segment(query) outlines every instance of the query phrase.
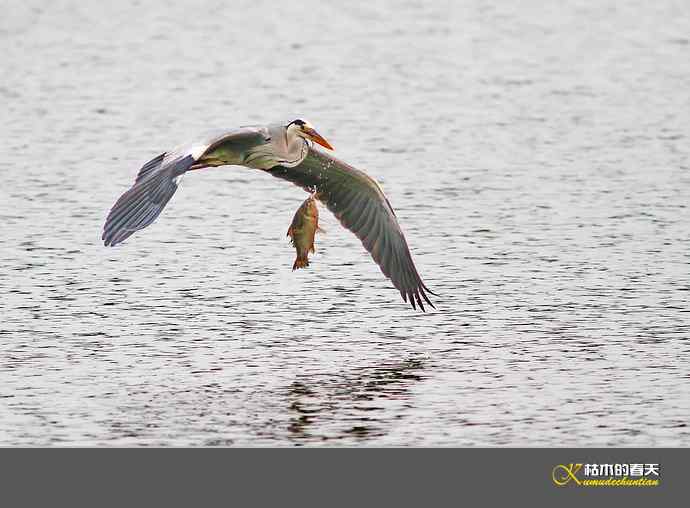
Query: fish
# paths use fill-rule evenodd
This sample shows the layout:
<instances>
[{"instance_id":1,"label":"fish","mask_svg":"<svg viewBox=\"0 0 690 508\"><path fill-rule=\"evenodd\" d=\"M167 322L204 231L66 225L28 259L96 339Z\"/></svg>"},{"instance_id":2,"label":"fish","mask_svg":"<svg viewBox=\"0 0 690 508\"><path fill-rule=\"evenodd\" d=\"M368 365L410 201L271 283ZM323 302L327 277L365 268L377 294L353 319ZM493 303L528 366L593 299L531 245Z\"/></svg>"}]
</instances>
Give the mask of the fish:
<instances>
[{"instance_id":1,"label":"fish","mask_svg":"<svg viewBox=\"0 0 690 508\"><path fill-rule=\"evenodd\" d=\"M294 216L291 224L287 232L287 236L291 237L291 242L296 250L296 258L293 265L293 271L299 268L303 268L309 266L308 252L315 252L314 240L316 232L324 232L318 225L319 215L315 196L313 194L301 204Z\"/></svg>"}]
</instances>

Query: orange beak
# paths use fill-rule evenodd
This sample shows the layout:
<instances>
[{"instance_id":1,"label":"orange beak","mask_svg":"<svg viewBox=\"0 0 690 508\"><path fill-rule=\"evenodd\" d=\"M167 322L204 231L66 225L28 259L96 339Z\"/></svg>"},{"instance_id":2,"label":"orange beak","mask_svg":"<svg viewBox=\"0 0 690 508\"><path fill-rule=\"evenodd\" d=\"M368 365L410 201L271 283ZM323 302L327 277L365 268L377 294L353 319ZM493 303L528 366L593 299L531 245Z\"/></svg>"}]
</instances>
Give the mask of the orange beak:
<instances>
[{"instance_id":1,"label":"orange beak","mask_svg":"<svg viewBox=\"0 0 690 508\"><path fill-rule=\"evenodd\" d=\"M330 150L334 150L334 148L329 144L327 140L320 135L315 129L310 128L305 131L308 136L312 140L316 143Z\"/></svg>"}]
</instances>

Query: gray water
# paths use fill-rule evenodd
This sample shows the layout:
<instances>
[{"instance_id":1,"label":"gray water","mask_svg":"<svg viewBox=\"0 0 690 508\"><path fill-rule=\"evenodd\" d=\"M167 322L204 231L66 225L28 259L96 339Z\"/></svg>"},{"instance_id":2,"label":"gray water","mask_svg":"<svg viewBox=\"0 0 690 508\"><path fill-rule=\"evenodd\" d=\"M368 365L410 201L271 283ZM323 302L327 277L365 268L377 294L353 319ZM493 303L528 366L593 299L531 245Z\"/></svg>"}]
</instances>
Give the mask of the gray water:
<instances>
[{"instance_id":1,"label":"gray water","mask_svg":"<svg viewBox=\"0 0 690 508\"><path fill-rule=\"evenodd\" d=\"M690 14L684 1L483 2L189 2L10 2L1 3L0 233L0 445L177 445L688 446L690 403ZM271 122L297 116L307 117L336 148L336 156L369 173L381 183L396 211L420 272L437 297L435 311L416 312L403 303L355 238L322 208L322 234L310 269L291 272L294 252L284 235L304 191L255 170L230 167L189 174L159 221L116 248L103 248L99 233L108 210L147 159L210 128Z\"/></svg>"}]
</instances>

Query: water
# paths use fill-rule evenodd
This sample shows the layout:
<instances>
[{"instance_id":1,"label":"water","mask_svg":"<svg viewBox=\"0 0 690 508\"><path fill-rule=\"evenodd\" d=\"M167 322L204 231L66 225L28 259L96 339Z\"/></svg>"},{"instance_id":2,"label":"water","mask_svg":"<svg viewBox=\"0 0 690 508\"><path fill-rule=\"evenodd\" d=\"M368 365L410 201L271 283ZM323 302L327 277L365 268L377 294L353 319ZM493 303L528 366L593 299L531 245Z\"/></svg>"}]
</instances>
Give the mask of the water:
<instances>
[{"instance_id":1,"label":"water","mask_svg":"<svg viewBox=\"0 0 690 508\"><path fill-rule=\"evenodd\" d=\"M2 78L0 246L0 445L377 445L688 446L690 330L690 163L690 16L681 2L603 2L591 0L563 4L489 2L283 3L253 1L186 5L175 2L3 2L0 23ZM395 208L422 276L438 296L436 312L414 312L402 302L354 237L322 210L323 234L310 269L291 273L294 252L284 236L293 214L306 195L299 189L255 170L224 167L188 175L160 220L116 249L104 248L98 235L107 211L147 159L211 127L270 122L298 115L308 117L336 148L336 155L380 180Z\"/></svg>"}]
</instances>

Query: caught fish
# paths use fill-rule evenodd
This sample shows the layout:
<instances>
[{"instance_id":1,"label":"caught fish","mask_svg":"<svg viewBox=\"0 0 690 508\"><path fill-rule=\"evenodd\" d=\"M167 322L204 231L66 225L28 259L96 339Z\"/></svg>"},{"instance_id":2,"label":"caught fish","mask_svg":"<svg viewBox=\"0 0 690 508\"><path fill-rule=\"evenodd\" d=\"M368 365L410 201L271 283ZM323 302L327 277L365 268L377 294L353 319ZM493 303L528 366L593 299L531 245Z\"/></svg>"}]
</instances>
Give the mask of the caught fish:
<instances>
[{"instance_id":1,"label":"caught fish","mask_svg":"<svg viewBox=\"0 0 690 508\"><path fill-rule=\"evenodd\" d=\"M315 252L314 242L314 238L317 231L321 232L323 231L318 225L318 210L315 196L311 196L304 201L295 214L287 233L296 250L297 255L293 266L293 270L309 266L308 256L309 252Z\"/></svg>"}]
</instances>

